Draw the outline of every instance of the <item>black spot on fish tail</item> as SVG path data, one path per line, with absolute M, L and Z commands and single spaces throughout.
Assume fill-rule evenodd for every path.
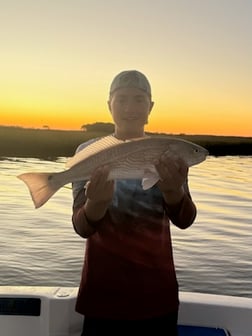
M 48 181 L 52 180 L 53 179 L 53 175 L 49 175 L 48 177 Z

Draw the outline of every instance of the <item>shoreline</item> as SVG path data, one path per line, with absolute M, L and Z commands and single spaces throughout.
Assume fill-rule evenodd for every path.
M 75 151 L 79 144 L 93 138 L 104 136 L 110 134 L 111 132 L 98 130 L 100 131 L 82 131 L 55 130 L 45 129 L 29 129 L 18 127 L 10 127 L 0 126 L 0 157 L 32 157 L 48 159 L 59 157 L 68 157 L 73 156 Z M 147 133 L 154 136 L 158 135 L 163 136 L 171 136 L 193 142 L 204 147 L 209 151 L 209 155 L 218 156 L 235 155 L 242 156 L 247 155 L 252 155 L 252 137 L 228 136 L 204 135 L 170 134 L 157 133 Z

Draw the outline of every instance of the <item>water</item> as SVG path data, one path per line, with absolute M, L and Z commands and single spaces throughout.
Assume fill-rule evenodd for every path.
M 190 169 L 189 179 L 192 196 L 197 206 L 198 214 L 195 222 L 192 227 L 186 230 L 180 230 L 172 225 L 174 255 L 180 290 L 207 293 L 213 293 L 238 296 L 252 297 L 252 173 L 252 157 L 220 157 L 216 158 L 210 156 L 206 161 Z M 1 254 L 0 263 L 0 285 L 69 286 L 78 286 L 79 284 L 85 246 L 85 241 L 74 232 L 71 222 L 71 210 L 72 202 L 70 186 L 61 189 L 42 207 L 35 210 L 28 191 L 23 182 L 16 178 L 18 174 L 29 171 L 60 171 L 64 169 L 65 157 L 53 162 L 36 159 L 12 158 L 7 158 L 0 161 L 0 247 Z

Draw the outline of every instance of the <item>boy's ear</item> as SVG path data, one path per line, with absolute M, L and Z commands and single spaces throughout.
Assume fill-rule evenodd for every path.
M 151 101 L 151 103 L 149 113 L 152 111 L 154 105 L 154 101 Z

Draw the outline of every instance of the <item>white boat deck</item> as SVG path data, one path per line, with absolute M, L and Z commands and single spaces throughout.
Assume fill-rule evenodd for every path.
M 75 304 L 78 287 L 22 287 L 0 286 L 0 336 L 80 336 L 83 322 L 83 317 L 79 314 L 75 312 Z M 231 336 L 252 336 L 252 298 L 245 298 L 186 292 L 180 292 L 180 298 L 179 325 L 199 326 L 215 328 L 222 328 L 228 330 Z

